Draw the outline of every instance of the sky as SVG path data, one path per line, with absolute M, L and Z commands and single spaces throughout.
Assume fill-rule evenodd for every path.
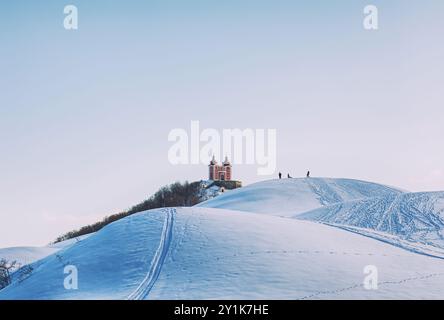
M 277 129 L 277 170 L 271 176 L 258 176 L 256 165 L 238 165 L 233 168 L 235 178 L 246 184 L 276 177 L 278 171 L 298 178 L 310 170 L 313 176 L 352 178 L 387 184 L 412 191 L 444 190 L 444 107 L 444 5 L 443 1 L 352 1 L 214 0 L 110 1 L 17 1 L 0 4 L 0 247 L 47 244 L 61 234 L 128 208 L 152 195 L 159 187 L 177 181 L 207 179 L 207 165 L 172 165 L 168 160 L 168 133 L 177 127 L 190 131 L 190 121 L 197 120 L 202 128 Z M 363 29 L 363 8 L 370 3 L 379 9 L 379 30 Z M 63 7 L 69 3 L 78 7 L 79 30 L 65 30 Z

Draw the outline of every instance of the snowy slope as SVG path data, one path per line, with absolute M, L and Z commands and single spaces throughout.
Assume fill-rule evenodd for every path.
M 289 179 L 265 181 L 242 188 L 200 204 L 203 207 L 212 207 L 263 213 L 297 218 L 330 224 L 352 232 L 375 238 L 412 251 L 435 256 L 444 257 L 444 214 L 443 193 L 408 193 L 400 190 L 377 184 L 355 180 L 341 179 L 311 178 L 307 179 Z
M 373 197 L 392 196 L 402 193 L 400 190 L 382 185 L 363 181 L 348 179 L 318 178 L 295 178 L 293 179 L 271 180 L 259 182 L 239 189 L 234 190 L 210 200 L 201 203 L 197 206 L 229 209 L 259 213 L 264 213 L 283 216 L 291 216 L 324 206 L 342 202 Z
M 10 286 L 0 291 L 0 299 L 210 299 L 245 298 L 252 299 L 385 298 L 443 298 L 444 283 L 444 260 L 416 254 L 376 240 L 322 224 L 267 215 L 208 208 L 190 208 L 153 210 L 133 215 L 113 223 L 91 236 L 35 263 L 33 274 L 21 283 L 15 282 Z M 79 290 L 65 290 L 63 286 L 63 267 L 68 264 L 77 266 L 79 274 Z M 379 273 L 379 289 L 375 291 L 365 290 L 362 285 L 364 277 L 363 270 L 366 265 L 376 265 Z
M 318 221 L 331 224 L 361 228 L 365 228 L 375 232 L 372 235 L 378 238 L 382 236 L 381 232 L 397 236 L 398 238 L 428 246 L 430 250 L 436 249 L 443 249 L 438 251 L 444 253 L 444 192 L 424 192 L 420 193 L 407 193 L 394 196 L 389 196 L 372 198 L 356 201 L 346 202 L 324 207 L 296 216 L 297 218 Z M 352 231 L 360 232 L 359 228 Z M 390 241 L 389 237 L 385 240 Z

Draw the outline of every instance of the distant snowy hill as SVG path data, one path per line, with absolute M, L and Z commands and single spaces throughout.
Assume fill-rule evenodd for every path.
M 152 210 L 130 216 L 109 225 L 95 234 L 33 264 L 33 274 L 21 283 L 17 281 L 0 291 L 0 299 L 243 299 L 327 299 L 426 298 L 437 299 L 442 298 L 444 283 L 444 260 L 416 254 L 376 240 L 315 222 L 266 215 L 208 208 L 192 208 Z M 79 270 L 79 290 L 66 290 L 63 286 L 63 269 L 65 265 L 75 265 Z M 379 273 L 379 290 L 367 290 L 363 288 L 364 268 L 367 264 L 377 266 Z
M 0 248 L 0 259 L 5 259 L 8 261 L 17 261 L 21 266 L 32 263 L 45 257 L 55 253 L 60 250 L 68 247 L 90 236 L 91 235 L 84 235 L 84 236 L 73 239 L 68 240 L 42 247 L 18 247 Z
M 43 258 L 56 252 L 60 249 L 56 248 L 50 247 L 11 247 L 9 248 L 4 248 L 0 249 L 0 259 L 5 259 L 8 261 L 15 261 L 21 265 L 25 265 L 33 262 Z
M 318 178 L 295 178 L 291 179 L 269 180 L 255 183 L 245 187 L 228 192 L 210 200 L 201 203 L 196 206 L 203 207 L 221 208 L 259 213 L 264 213 L 282 216 L 291 216 L 321 207 L 353 200 L 385 196 L 394 196 L 402 193 L 401 190 L 379 184 L 356 180 L 348 179 Z

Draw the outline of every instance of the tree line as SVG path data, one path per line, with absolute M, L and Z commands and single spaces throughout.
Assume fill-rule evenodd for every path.
M 67 240 L 98 231 L 107 225 L 113 222 L 133 214 L 144 211 L 157 208 L 182 206 L 183 207 L 189 207 L 201 202 L 200 191 L 201 191 L 200 182 L 194 182 L 190 183 L 187 181 L 183 183 L 178 182 L 165 186 L 160 189 L 153 195 L 144 201 L 132 207 L 128 210 L 115 214 L 106 217 L 102 220 L 93 224 L 85 226 L 79 229 L 68 232 L 58 237 L 55 241 L 55 243 Z

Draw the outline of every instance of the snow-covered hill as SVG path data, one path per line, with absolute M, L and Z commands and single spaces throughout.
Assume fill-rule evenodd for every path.
M 195 208 L 188 208 L 153 210 L 131 216 L 111 224 L 95 234 L 33 264 L 34 269 L 30 277 L 20 283 L 16 282 L 0 291 L 0 299 L 216 299 L 239 298 L 253 299 L 386 298 L 442 298 L 444 285 L 444 260 L 416 254 L 376 240 L 322 224 L 306 221 L 266 215 L 208 208 Z M 63 269 L 67 265 L 74 265 L 78 268 L 79 290 L 66 290 L 63 285 L 64 276 Z M 364 267 L 372 264 L 378 268 L 379 290 L 363 289 Z
M 323 178 L 310 178 L 306 179 L 290 179 L 263 181 L 231 192 L 199 204 L 202 207 L 212 207 L 263 213 L 316 221 L 329 224 L 353 232 L 378 239 L 412 251 L 435 256 L 444 257 L 444 192 L 436 192 L 410 193 L 394 188 L 378 184 L 356 180 Z
M 444 193 L 407 193 L 394 188 L 358 180 L 310 178 L 265 181 L 224 193 L 195 207 L 158 209 L 132 215 L 111 224 L 81 241 L 73 241 L 47 248 L 9 251 L 10 259 L 15 254 L 25 258 L 49 255 L 32 263 L 32 273 L 21 282 L 15 273 L 11 285 L 0 291 L 0 299 L 294 299 L 391 298 L 439 299 L 444 297 L 444 244 L 443 237 Z M 66 290 L 63 285 L 65 275 L 63 271 L 66 265 L 73 265 L 78 269 L 79 290 Z M 379 290 L 366 290 L 363 286 L 365 266 L 374 266 L 378 269 Z
M 413 242 L 427 248 L 427 252 L 433 254 L 433 251 L 440 252 L 444 257 L 444 192 L 424 192 L 420 193 L 409 193 L 379 197 L 341 203 L 323 207 L 300 215 L 295 215 L 296 218 L 318 221 L 336 225 L 352 227 L 350 231 L 360 232 L 364 231 L 368 235 L 392 242 L 399 240 L 394 238 L 385 236 L 384 233 L 396 236 L 400 239 Z M 361 230 L 364 227 L 367 231 Z
M 312 210 L 320 207 L 353 200 L 385 196 L 394 196 L 403 192 L 401 190 L 379 184 L 356 180 L 348 179 L 318 178 L 294 178 L 292 179 L 270 180 L 260 182 L 238 189 L 231 191 L 212 199 L 199 204 L 198 207 L 205 207 L 220 208 L 260 213 L 264 213 L 283 216 L 290 216 Z

